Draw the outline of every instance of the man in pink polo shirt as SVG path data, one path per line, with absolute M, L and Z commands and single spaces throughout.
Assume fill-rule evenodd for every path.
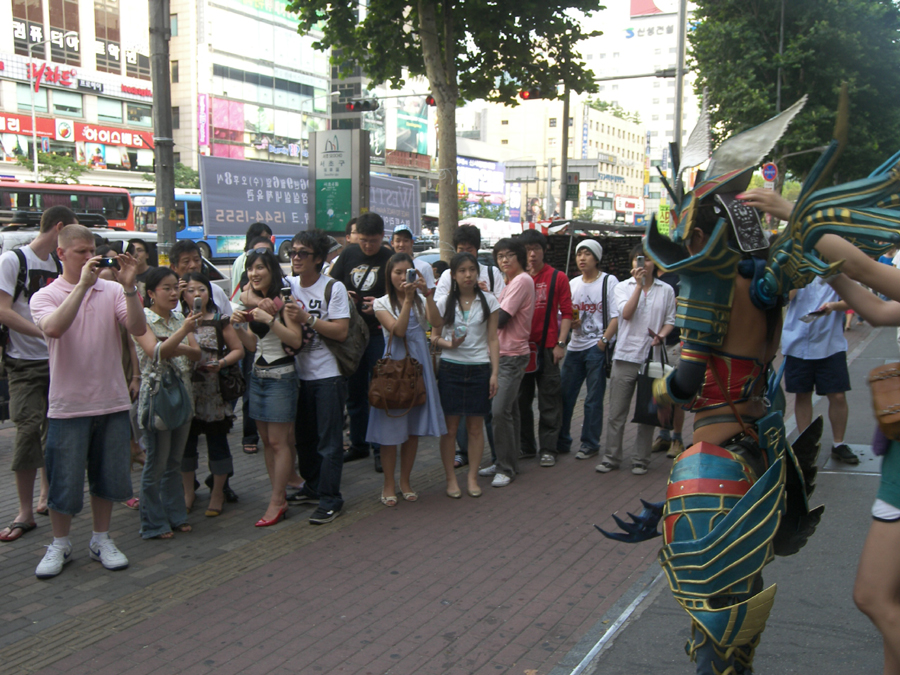
M 128 567 L 128 561 L 108 535 L 113 503 L 128 500 L 133 495 L 129 473 L 130 397 L 124 377 L 112 375 L 97 362 L 97 354 L 103 354 L 106 363 L 118 364 L 122 357 L 122 343 L 118 326 L 122 323 L 133 336 L 147 331 L 142 304 L 135 285 L 136 261 L 128 254 L 117 255 L 119 283 L 98 279 L 99 256 L 95 256 L 94 235 L 82 225 L 69 224 L 59 234 L 57 252 L 63 267 L 63 275 L 31 297 L 31 311 L 35 323 L 45 336 L 49 352 L 50 378 L 47 439 L 45 461 L 49 485 L 49 507 L 54 539 L 36 570 L 36 577 L 44 579 L 58 575 L 73 554 L 69 536 L 72 517 L 83 508 L 84 470 L 87 465 L 94 532 L 89 546 L 90 557 L 112 571 Z
M 500 359 L 498 381 L 498 391 L 492 402 L 493 426 L 495 442 L 496 464 L 479 471 L 479 475 L 488 476 L 493 475 L 492 487 L 506 487 L 518 472 L 521 433 L 518 403 L 519 388 L 529 359 L 530 350 L 528 344 L 535 304 L 535 287 L 533 279 L 525 271 L 527 256 L 524 245 L 516 239 L 501 239 L 493 248 L 495 260 L 506 278 L 506 285 L 500 293 L 499 332 Z

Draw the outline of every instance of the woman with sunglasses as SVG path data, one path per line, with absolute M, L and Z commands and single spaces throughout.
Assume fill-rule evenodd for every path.
M 298 318 L 299 310 L 288 290 L 287 305 L 280 295 L 281 289 L 286 286 L 278 260 L 273 253 L 265 249 L 256 249 L 247 254 L 248 287 L 241 293 L 241 300 L 231 319 L 245 348 L 255 354 L 249 385 L 250 414 L 257 423 L 257 428 L 264 445 L 265 460 L 272 487 L 270 502 L 264 516 L 256 523 L 256 527 L 267 527 L 278 523 L 287 516 L 288 505 L 285 492 L 293 464 L 293 430 L 298 392 L 297 376 L 294 365 L 293 352 L 302 346 L 303 334 Z

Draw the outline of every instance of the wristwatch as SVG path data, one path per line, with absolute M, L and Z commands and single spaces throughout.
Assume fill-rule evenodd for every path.
M 562 347 L 565 348 L 566 346 L 566 342 L 562 341 L 558 341 L 556 346 Z
M 609 343 L 609 339 L 604 336 L 601 336 L 600 341 L 605 344 L 608 345 Z

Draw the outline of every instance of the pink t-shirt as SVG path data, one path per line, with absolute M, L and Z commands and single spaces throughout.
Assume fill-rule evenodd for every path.
M 98 279 L 93 287 L 88 290 L 70 327 L 60 338 L 46 338 L 49 353 L 50 379 L 48 418 L 60 419 L 103 415 L 129 410 L 131 405 L 128 389 L 121 369 L 122 343 L 118 324 L 125 325 L 127 313 L 126 302 L 121 285 L 114 282 Z M 33 295 L 30 303 L 33 319 L 36 324 L 56 310 L 75 287 L 60 277 Z
M 499 297 L 500 309 L 508 313 L 511 317 L 503 329 L 499 330 L 499 350 L 501 356 L 517 356 L 530 354 L 528 344 L 535 305 L 535 287 L 533 279 L 526 271 L 515 276 L 502 290 Z

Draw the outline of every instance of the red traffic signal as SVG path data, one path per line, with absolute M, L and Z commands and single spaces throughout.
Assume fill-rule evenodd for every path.
M 427 105 L 432 107 L 436 106 L 436 101 L 433 95 L 429 94 L 430 95 L 427 95 L 425 100 Z
M 345 104 L 346 110 L 350 112 L 373 111 L 378 109 L 379 105 L 378 100 L 366 99 L 362 99 L 358 100 L 352 100 Z
M 521 90 L 519 93 L 519 97 L 524 100 L 528 100 L 544 98 L 539 88 L 531 88 L 529 89 Z

